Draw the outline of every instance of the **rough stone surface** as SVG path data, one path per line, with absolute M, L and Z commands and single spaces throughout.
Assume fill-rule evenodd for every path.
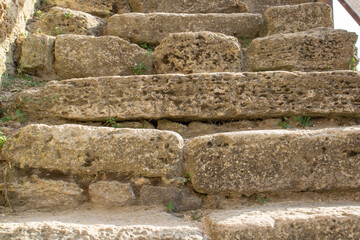
M 181 75 L 182 74 L 143 76 L 111 77 L 92 78 L 50 82 L 41 89 L 33 89 L 24 91 L 13 96 L 8 101 L 18 103 L 22 98 L 22 112 L 28 118 L 57 118 L 87 121 L 106 121 L 110 115 L 120 121 L 132 119 L 140 119 L 197 120 L 231 120 L 248 118 L 255 119 L 291 116 L 330 117 L 338 116 L 360 118 L 360 73 L 353 71 L 336 71 L 334 72 L 315 72 L 311 73 L 297 72 L 223 73 Z
M 97 36 L 102 35 L 105 25 L 105 21 L 100 18 L 91 15 L 83 12 L 60 8 L 61 7 L 53 7 L 45 15 L 41 20 L 40 28 L 43 33 L 50 35 L 69 34 L 92 35 Z
M 81 174 L 93 174 L 101 171 L 108 172 L 129 173 L 140 174 L 147 177 L 174 177 L 183 175 L 182 164 L 182 157 L 183 139 L 176 133 L 166 131 L 131 129 L 120 129 L 100 127 L 90 127 L 75 125 L 47 126 L 46 125 L 29 125 L 22 129 L 9 140 L 6 143 L 3 147 L 3 153 L 4 157 L 13 163 L 17 163 L 22 168 L 26 167 L 35 168 L 42 168 L 50 170 L 58 170 L 66 173 Z
M 179 123 L 173 122 L 168 120 L 162 119 L 157 122 L 157 129 L 160 130 L 168 130 L 176 132 L 183 136 L 188 131 L 188 127 L 186 125 Z
M 174 73 L 190 73 L 213 72 L 241 72 L 243 56 L 241 47 L 237 39 L 220 33 L 204 32 L 188 32 L 184 33 L 180 33 L 170 34 L 168 38 L 164 39 L 161 43 L 155 50 L 154 54 L 155 60 L 155 69 L 157 74 Z
M 21 206 L 27 209 L 55 209 L 72 208 L 77 206 L 85 200 L 85 196 L 82 194 L 83 190 L 74 183 L 69 183 L 62 181 L 40 179 L 34 176 L 29 178 L 22 178 L 20 182 L 9 185 L 9 193 L 13 192 L 16 194 L 16 198 L 12 199 L 17 207 Z
M 327 4 L 323 3 L 305 3 L 307 4 L 294 5 L 290 5 L 274 7 L 268 9 L 265 14 L 265 18 L 267 22 L 268 26 L 268 35 L 280 33 L 291 33 L 305 31 L 313 28 L 324 27 L 329 28 L 333 27 L 333 19 L 332 11 L 331 7 Z
M 261 13 L 263 14 L 268 8 L 276 6 L 289 5 L 304 4 L 302 3 L 314 2 L 314 0 L 240 0 L 245 3 L 249 6 L 250 10 L 250 12 L 255 13 Z
M 160 13 L 152 13 L 148 14 L 138 13 L 126 13 L 128 14 L 116 15 L 109 18 L 107 26 L 108 35 L 118 36 L 139 44 L 145 43 L 157 45 L 171 33 L 209 31 L 222 33 L 226 35 L 233 36 L 239 39 L 243 37 L 251 38 L 252 39 L 258 36 L 263 29 L 264 25 L 264 20 L 262 15 L 258 14 L 241 13 L 225 14 L 182 14 Z
M 186 168 L 190 174 L 194 189 L 199 192 L 208 194 L 217 193 L 239 195 L 243 194 L 249 195 L 266 192 L 321 190 L 354 189 L 360 187 L 360 127 L 341 128 L 314 130 L 300 130 L 296 131 L 282 130 L 266 130 L 215 134 L 191 139 L 186 146 L 185 156 Z
M 220 1 L 214 0 L 193 0 L 191 1 L 183 0 L 129 0 L 129 3 L 133 12 L 153 13 L 154 12 L 180 13 L 236 13 L 249 12 L 248 5 L 238 0 L 224 0 Z
M 130 184 L 128 183 L 122 183 L 115 181 L 102 181 L 91 184 L 89 187 L 89 193 L 91 201 L 97 204 L 103 205 L 107 207 L 115 207 L 122 206 L 130 204 L 135 200 L 135 196 Z
M 143 186 L 140 191 L 140 200 L 142 205 L 153 205 L 168 206 L 171 201 L 175 211 L 186 211 L 200 209 L 202 201 L 200 197 L 195 196 L 189 189 L 185 188 L 170 187 L 148 186 Z
M 71 35 L 63 35 L 57 37 L 55 44 L 55 69 L 57 74 L 63 78 L 78 78 L 94 76 L 128 75 L 135 75 L 134 67 L 141 64 L 147 69 L 143 69 L 144 74 L 152 74 L 152 60 L 145 50 L 136 45 L 119 38 L 110 36 L 95 37 L 91 36 Z
M 22 46 L 20 62 L 21 67 L 28 73 L 37 75 L 42 77 L 55 74 L 54 67 L 54 51 L 55 37 L 51 37 L 46 35 L 38 35 L 28 34 L 23 43 Z
M 96 16 L 105 17 L 114 14 L 120 14 L 124 13 L 131 12 L 130 6 L 127 0 L 108 0 L 104 1 L 94 0 L 46 0 L 46 5 L 53 5 L 65 8 L 82 11 Z
M 343 30 L 335 30 L 328 28 L 318 28 L 302 32 L 272 35 L 267 37 L 254 39 L 250 45 L 246 52 L 248 64 L 247 71 L 271 71 L 275 70 L 298 71 L 318 71 L 341 70 L 349 70 L 349 60 L 356 58 L 356 51 L 355 44 L 357 40 L 357 35 Z
M 328 240 L 333 239 L 360 239 L 360 206 L 356 203 L 352 203 L 346 206 L 328 206 L 320 207 L 316 206 L 296 207 L 278 207 L 280 206 L 255 208 L 251 209 L 217 211 L 209 215 L 206 220 L 206 224 L 210 233 L 211 239 L 220 239 L 225 240 L 242 239 L 246 240 L 255 239 L 274 239 L 278 240 L 283 239 L 324 239 Z
M 174 216 L 158 209 L 138 208 L 125 208 L 106 210 L 92 210 L 82 209 L 69 212 L 51 213 L 33 213 L 17 214 L 14 216 L 0 217 L 0 239 L 27 239 L 31 240 L 48 239 L 81 239 L 104 240 L 112 240 L 116 239 L 127 240 L 153 239 L 160 240 L 168 240 L 172 239 L 181 240 L 199 240 L 206 239 L 201 232 L 200 228 L 191 222 Z

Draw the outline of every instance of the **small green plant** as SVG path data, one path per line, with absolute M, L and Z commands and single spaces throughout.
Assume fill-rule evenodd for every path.
M 283 128 L 281 129 L 286 129 L 292 126 L 288 125 L 290 124 L 290 121 L 288 117 L 283 117 L 282 122 L 281 120 L 278 124 L 278 126 L 280 126 Z
M 142 44 L 141 46 L 140 44 L 140 47 L 148 51 L 147 52 L 146 54 L 149 55 L 153 52 L 154 52 L 155 48 L 155 46 L 146 44 Z
M 173 205 L 173 201 L 172 203 L 171 200 L 167 207 L 169 211 L 169 212 L 173 212 L 174 208 L 175 209 Z
M 242 47 L 247 48 L 250 46 L 251 40 L 247 37 L 242 37 L 242 41 L 243 39 L 242 43 Z
M 6 116 L 1 119 L 1 122 L 4 123 L 5 123 L 12 120 L 15 121 L 19 121 L 21 123 L 27 121 L 26 117 L 25 119 L 23 112 L 22 114 L 18 108 L 15 113 L 16 117 L 15 117 L 11 115 Z
M 143 75 L 145 70 L 148 68 L 144 66 L 142 62 L 139 62 L 141 63 L 135 65 L 133 69 L 133 70 L 136 75 Z
M 265 196 L 266 197 L 257 196 L 257 201 L 261 204 L 263 205 L 264 204 L 271 199 L 269 199 L 269 198 Z
M 187 172 L 185 172 L 185 176 L 188 182 L 191 182 L 191 175 Z
M 2 123 L 5 123 L 13 119 L 13 117 L 11 116 L 6 116 L 1 119 Z
M 37 11 L 36 12 L 36 16 L 37 16 L 41 19 L 46 15 L 40 10 L 39 10 Z
M 349 62 L 349 70 L 356 71 L 356 69 L 355 58 L 352 58 Z
M 195 211 L 191 216 L 192 219 L 196 221 L 200 221 L 201 217 L 202 217 L 199 213 L 199 211 Z
M 116 118 L 110 117 L 109 116 L 107 120 L 104 125 L 104 126 L 116 128 L 123 128 L 123 127 L 118 125 L 115 119 Z
M 72 14 L 71 12 L 66 12 L 65 14 L 64 12 L 64 17 L 67 19 L 71 18 Z
M 311 117 L 302 116 L 300 117 L 294 117 L 294 120 L 299 122 L 300 126 L 303 127 L 313 127 L 314 123 L 315 122 L 310 121 L 311 119 Z
M 64 32 L 60 26 L 56 26 L 55 28 L 55 32 L 51 35 L 57 36 L 58 35 L 66 34 Z
M 1 130 L 0 128 L 0 149 L 2 147 L 7 140 L 5 136 Z
M 17 120 L 21 123 L 27 121 L 27 119 L 25 118 L 23 113 L 20 113 L 22 112 L 18 109 L 16 110 Z

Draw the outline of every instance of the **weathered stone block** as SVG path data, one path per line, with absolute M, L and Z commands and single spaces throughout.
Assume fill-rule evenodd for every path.
M 168 187 L 148 186 L 143 186 L 140 191 L 140 200 L 143 205 L 153 205 L 168 206 L 171 201 L 175 211 L 186 211 L 200 209 L 202 201 L 200 197 L 195 196 L 189 189 L 185 188 Z
M 241 239 L 247 240 L 256 239 L 352 239 L 360 239 L 360 208 L 356 202 L 346 206 L 318 206 L 314 205 L 299 207 L 283 206 L 263 207 L 255 209 L 233 210 L 216 211 L 208 216 L 206 220 L 207 229 L 209 229 L 211 239 L 220 239 L 224 240 Z
M 130 184 L 128 183 L 122 183 L 115 181 L 101 181 L 92 184 L 89 186 L 89 190 L 90 200 L 95 203 L 109 207 L 117 207 L 126 205 L 130 204 L 135 200 L 135 196 Z
M 261 13 L 263 14 L 269 8 L 274 6 L 291 5 L 301 4 L 303 3 L 314 2 L 314 0 L 240 0 L 245 3 L 249 6 L 250 10 L 250 12 L 255 13 Z
M 160 74 L 171 73 L 185 73 L 218 72 L 241 72 L 243 56 L 241 47 L 237 39 L 223 34 L 210 32 L 187 32 L 185 33 L 180 33 L 170 34 L 168 38 L 164 39 L 154 52 L 156 73 Z
M 327 28 L 320 28 L 302 32 L 283 34 L 278 34 L 262 38 L 253 39 L 246 53 L 247 57 L 247 70 L 252 71 L 271 71 L 275 70 L 298 71 L 318 71 L 341 70 L 349 70 L 349 60 L 356 58 L 356 51 L 355 44 L 357 40 L 357 35 L 343 30 L 335 30 Z
M 96 16 L 105 17 L 114 14 L 119 14 L 124 13 L 131 12 L 131 9 L 128 0 L 108 0 L 104 1 L 92 0 L 47 0 L 46 3 L 48 5 L 54 5 L 65 8 L 82 11 Z
M 220 1 L 212 0 L 194 0 L 190 1 L 184 0 L 129 0 L 129 3 L 133 12 L 153 13 L 154 12 L 179 13 L 236 13 L 249 12 L 248 5 L 238 0 L 224 0 Z
M 184 144 L 181 136 L 173 132 L 153 130 L 127 129 L 120 129 L 100 127 L 90 127 L 75 125 L 47 126 L 48 125 L 29 125 L 22 129 L 9 140 L 6 143 L 3 147 L 3 153 L 4 157 L 13 163 L 17 163 L 20 167 L 41 168 L 61 171 L 65 173 L 82 174 L 93 174 L 101 171 L 139 174 L 146 177 L 174 177 L 183 175 L 182 149 Z
M 308 131 L 304 130 L 291 131 L 285 130 L 268 130 L 228 133 L 209 135 L 192 139 L 186 145 L 185 159 L 187 171 L 190 173 L 193 186 L 197 192 L 210 194 L 215 193 L 239 195 L 243 194 L 250 195 L 265 192 L 270 192 L 318 190 L 354 189 L 359 187 L 360 169 L 360 127 L 355 127 L 326 129 Z
M 54 7 L 49 11 L 45 15 L 41 20 L 40 27 L 41 31 L 49 35 L 69 34 L 92 35 L 98 36 L 102 34 L 105 27 L 105 21 L 99 18 L 83 12 L 60 8 L 61 7 Z
M 232 120 L 248 118 L 254 119 L 293 116 L 330 117 L 338 116 L 360 118 L 360 73 L 353 71 L 336 71 L 334 72 L 316 72 L 312 73 L 298 72 L 225 73 L 200 74 L 180 75 L 182 74 L 164 75 L 92 78 L 50 82 L 41 89 L 26 90 L 13 96 L 9 101 L 16 101 L 21 98 L 22 113 L 28 118 L 56 118 L 86 121 L 106 121 L 110 115 L 120 121 L 139 119 L 199 120 Z
M 243 37 L 254 38 L 258 36 L 264 27 L 264 20 L 261 14 L 238 13 L 230 14 L 189 14 L 155 13 L 146 14 L 138 13 L 126 13 L 128 14 L 115 15 L 109 18 L 107 26 L 108 35 L 118 36 L 136 43 L 145 43 L 157 45 L 171 33 L 209 31 L 222 33 L 226 35 L 237 37 L 239 40 Z
M 333 20 L 332 11 L 331 7 L 327 4 L 323 3 L 305 3 L 307 4 L 281 6 L 269 8 L 265 13 L 265 18 L 267 22 L 268 26 L 268 35 L 280 33 L 291 33 L 305 31 L 314 28 L 322 27 L 331 28 L 333 27 Z
M 63 78 L 78 78 L 94 76 L 128 75 L 135 75 L 134 67 L 139 66 L 143 66 L 140 70 L 145 74 L 152 74 L 152 60 L 147 51 L 134 44 L 132 44 L 120 38 L 109 36 L 95 37 L 91 36 L 71 35 L 63 35 L 57 37 L 55 44 L 55 69 L 57 74 Z
M 55 37 L 52 37 L 44 35 L 34 35 L 29 33 L 25 39 L 22 45 L 20 64 L 23 69 L 28 73 L 37 75 L 43 77 L 47 75 L 51 75 L 55 73 L 54 68 L 54 51 Z

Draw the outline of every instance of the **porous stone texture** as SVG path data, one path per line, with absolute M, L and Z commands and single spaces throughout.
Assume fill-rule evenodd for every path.
M 45 15 L 41 20 L 40 30 L 46 34 L 51 35 L 68 34 L 91 35 L 97 36 L 102 34 L 106 23 L 102 19 L 83 12 L 60 8 L 61 7 L 53 7 Z
M 45 77 L 49 75 L 55 75 L 54 66 L 54 51 L 55 37 L 44 35 L 35 35 L 29 33 L 23 42 L 22 46 L 21 51 L 20 65 L 24 71 L 30 74 L 35 74 L 41 77 Z
M 160 74 L 171 73 L 185 73 L 218 72 L 241 72 L 243 56 L 241 47 L 238 41 L 235 37 L 227 36 L 223 34 L 203 31 L 205 32 L 191 32 L 170 34 L 167 38 L 163 40 L 159 46 L 155 49 L 154 54 L 155 60 L 154 62 L 156 73 Z
M 249 12 L 248 5 L 238 0 L 224 0 L 220 1 L 214 0 L 193 0 L 191 1 L 183 0 L 129 0 L 129 3 L 133 12 L 151 13 L 155 12 L 178 13 L 238 13 Z
M 171 202 L 175 212 L 182 211 L 186 211 L 200 209 L 202 201 L 200 197 L 197 196 L 187 188 L 168 187 L 150 186 L 143 186 L 140 191 L 140 200 L 142 205 L 152 205 L 169 206 L 170 202 Z
M 243 37 L 251 38 L 252 39 L 258 36 L 263 29 L 264 25 L 264 20 L 262 15 L 258 14 L 243 13 L 223 14 L 218 13 L 208 14 L 186 14 L 164 13 L 152 13 L 148 14 L 138 13 L 126 13 L 128 14 L 115 15 L 109 18 L 107 26 L 108 35 L 116 36 L 141 44 L 145 43 L 157 45 L 171 33 L 186 32 L 193 32 L 206 31 L 222 33 L 226 35 L 233 36 L 239 39 Z
M 21 102 L 22 112 L 28 119 L 51 118 L 56 118 L 86 121 L 106 121 L 110 115 L 118 121 L 125 121 L 131 119 L 162 119 L 187 121 L 202 120 L 208 121 L 215 120 L 257 119 L 292 116 L 329 117 L 338 116 L 360 118 L 360 73 L 353 71 L 336 71 L 334 72 L 280 72 L 191 74 L 187 75 L 177 74 L 143 76 L 103 77 L 50 82 L 40 89 L 25 90 L 9 98 L 9 102 L 17 104 Z
M 74 183 L 70 183 L 59 180 L 49 180 L 37 178 L 36 175 L 28 178 L 22 178 L 20 182 L 14 183 L 8 186 L 10 192 L 14 192 L 17 196 L 13 199 L 12 199 L 16 207 L 22 207 L 28 209 L 56 209 L 73 208 L 77 206 L 81 203 L 86 199 L 82 189 Z
M 147 51 L 137 46 L 117 37 L 109 36 L 96 37 L 90 36 L 73 35 L 68 35 L 58 36 L 55 43 L 55 70 L 58 75 L 64 79 L 89 77 L 94 76 L 129 75 L 135 75 L 134 67 L 140 64 L 145 67 L 142 70 L 144 74 L 152 74 L 152 60 Z
M 107 207 L 117 207 L 121 206 L 128 205 L 134 202 L 135 196 L 130 184 L 128 183 L 122 183 L 115 181 L 98 181 L 100 182 L 92 183 L 89 187 L 89 191 L 90 199 L 93 203 L 106 206 Z
M 250 12 L 255 13 L 261 13 L 263 14 L 268 8 L 276 6 L 289 5 L 293 5 L 306 3 L 311 2 L 316 2 L 313 0 L 240 0 L 245 3 L 249 6 L 250 10 Z
M 131 12 L 130 6 L 127 0 L 108 0 L 104 1 L 94 0 L 46 0 L 46 5 L 54 5 L 59 7 L 71 9 L 81 11 L 97 16 L 104 17 L 109 16 L 115 14 L 120 14 L 124 13 Z
M 222 133 L 195 138 L 189 141 L 186 146 L 185 156 L 186 168 L 191 176 L 191 181 L 195 190 L 201 193 L 211 194 L 216 193 L 238 195 L 249 195 L 266 192 L 296 191 L 350 189 L 358 188 L 360 184 L 358 180 L 360 176 L 360 127 L 355 127 L 329 129 L 288 131 L 284 130 L 268 130 L 226 133 Z
M 81 209 L 68 212 L 18 214 L 6 217 L 0 217 L 0 239 L 27 239 L 31 240 L 48 239 L 78 239 L 109 240 L 119 239 L 123 240 L 146 239 L 168 240 L 172 239 L 181 240 L 200 240 L 205 239 L 200 228 L 191 222 L 174 216 L 158 209 L 140 208 L 135 208 L 105 209 L 93 210 Z
M 58 126 L 36 125 L 28 125 L 22 129 L 9 140 L 6 143 L 3 147 L 3 153 L 4 157 L 14 164 L 18 164 L 20 168 L 30 167 L 61 171 L 65 173 L 80 174 L 94 174 L 100 171 L 135 174 L 140 174 L 146 177 L 174 177 L 183 175 L 183 159 L 182 155 L 183 141 L 180 135 L 167 131 L 131 129 L 120 129 L 100 127 L 91 127 L 75 125 L 62 125 Z
M 187 126 L 183 124 L 170 121 L 165 119 L 162 119 L 157 122 L 157 129 L 160 130 L 168 130 L 176 132 L 183 136 L 188 130 L 188 126 Z
M 246 52 L 247 58 L 247 71 L 272 71 L 276 70 L 297 71 L 318 71 L 345 70 L 349 70 L 349 61 L 354 58 L 357 59 L 356 49 L 355 44 L 357 40 L 357 34 L 341 30 L 335 30 L 328 28 L 318 28 L 302 32 L 283 34 L 277 34 L 262 38 L 258 38 L 253 40 Z
M 246 240 L 255 239 L 325 239 L 360 239 L 360 206 L 356 203 L 352 203 L 344 206 L 317 206 L 293 207 L 281 206 L 267 207 L 239 210 L 229 210 L 217 211 L 209 215 L 206 220 L 206 224 L 209 231 L 209 235 L 211 239 L 220 239 L 225 240 L 242 239 Z
M 290 5 L 274 7 L 268 9 L 265 13 L 265 18 L 267 22 L 268 28 L 268 35 L 280 33 L 291 33 L 305 31 L 313 28 L 324 27 L 329 28 L 333 27 L 333 19 L 332 11 L 331 7 L 327 4 L 323 3 L 304 3 L 306 4 L 294 5 Z

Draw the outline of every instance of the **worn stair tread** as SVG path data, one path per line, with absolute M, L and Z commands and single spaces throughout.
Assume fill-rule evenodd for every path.
M 76 210 L 64 212 L 41 213 L 37 212 L 25 213 L 12 216 L 0 217 L 0 239 L 97 239 L 102 240 L 109 239 L 122 239 L 126 240 L 139 239 L 168 239 L 195 240 L 205 239 L 200 228 L 196 225 L 195 221 L 188 221 L 176 217 L 168 213 L 163 209 L 146 207 L 134 207 L 130 208 L 122 208 L 104 209 L 96 208 Z
M 294 116 L 329 117 L 340 116 L 356 118 L 360 116 L 360 73 L 352 71 L 314 72 L 282 72 L 243 73 L 224 73 L 176 74 L 129 76 L 99 77 L 50 82 L 42 88 L 27 90 L 13 96 L 10 101 L 20 100 L 23 114 L 28 118 L 49 118 L 68 119 L 86 121 L 105 121 L 110 117 L 120 120 L 151 119 L 198 120 L 225 120 L 252 119 Z
M 253 239 L 360 239 L 360 206 L 358 202 L 341 204 L 305 204 L 301 206 L 271 205 L 235 210 L 220 210 L 212 213 L 205 219 L 210 238 L 214 240 Z
M 117 36 L 135 43 L 141 44 L 145 43 L 158 45 L 160 41 L 167 37 L 170 33 L 208 31 L 221 33 L 238 38 L 239 40 L 245 37 L 252 39 L 258 36 L 264 27 L 264 17 L 260 14 L 241 13 L 223 14 L 219 13 L 203 14 L 188 14 L 166 13 L 151 13 L 147 14 L 139 13 L 126 13 L 128 14 L 115 15 L 109 18 L 107 25 L 107 35 Z

